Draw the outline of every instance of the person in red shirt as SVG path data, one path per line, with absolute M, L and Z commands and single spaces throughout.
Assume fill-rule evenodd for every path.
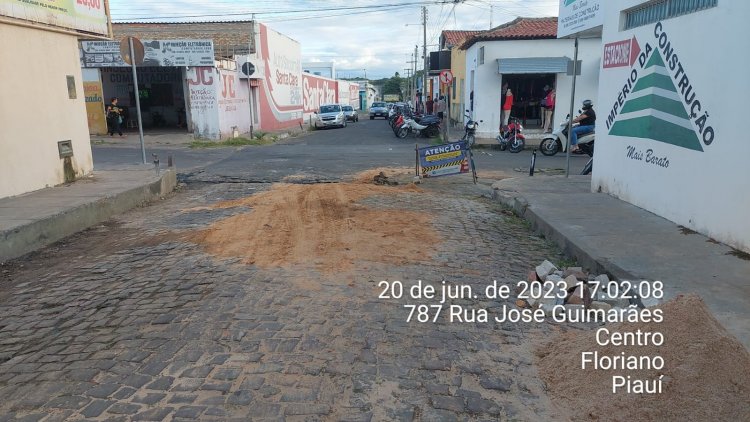
M 556 92 L 553 86 L 548 93 L 545 99 L 545 107 L 544 111 L 545 115 L 544 132 L 551 132 L 551 127 L 550 129 L 553 114 L 555 106 Z
M 508 88 L 505 94 L 505 99 L 502 105 L 502 123 L 503 127 L 507 126 L 511 112 L 513 104 L 513 96 L 512 91 Z

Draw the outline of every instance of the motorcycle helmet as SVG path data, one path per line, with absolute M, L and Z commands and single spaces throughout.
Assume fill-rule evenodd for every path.
M 582 108 L 585 110 L 590 109 L 594 106 L 593 105 L 592 101 L 587 99 L 588 100 L 584 100 L 583 103 Z

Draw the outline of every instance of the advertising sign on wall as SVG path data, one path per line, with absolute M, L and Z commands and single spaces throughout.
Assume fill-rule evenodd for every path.
M 165 67 L 188 66 L 214 66 L 214 52 L 213 41 L 209 39 L 184 39 L 182 40 L 141 40 L 144 46 L 145 57 L 142 66 Z M 82 41 L 81 46 L 81 66 L 86 67 L 122 67 L 129 66 L 123 59 L 120 52 L 120 41 Z
M 196 138 L 219 139 L 220 135 L 218 104 L 218 89 L 220 76 L 215 68 L 207 67 L 191 67 L 187 72 L 187 77 L 190 113 L 193 125 L 193 132 Z
M 17 19 L 39 23 L 65 29 L 102 35 L 108 35 L 108 19 L 104 5 L 104 0 L 0 0 L 0 15 Z
M 101 82 L 97 81 L 84 81 L 83 84 L 88 122 L 89 132 L 92 134 L 101 135 L 107 133 L 107 124 L 104 109 L 103 91 Z
M 265 130 L 283 129 L 298 126 L 303 120 L 303 87 L 301 65 L 301 46 L 298 42 L 261 24 L 259 24 L 259 52 L 258 63 L 264 68 L 261 73 L 264 77 L 260 84 L 259 97 L 259 106 L 261 117 L 261 127 Z
M 318 110 L 320 104 L 329 104 L 337 102 L 336 98 L 337 82 L 333 80 L 313 75 L 306 73 L 302 73 L 303 87 L 303 111 L 306 113 L 311 113 Z
M 562 38 L 577 34 L 603 25 L 604 17 L 602 6 L 603 1 L 599 0 L 560 0 L 558 20 L 558 32 L 557 37 Z
M 251 121 L 249 98 L 248 81 L 241 79 L 238 71 L 217 69 L 221 84 L 219 88 L 218 103 L 220 129 L 220 133 L 222 137 L 230 136 L 235 128 L 241 133 L 245 133 L 250 131 Z

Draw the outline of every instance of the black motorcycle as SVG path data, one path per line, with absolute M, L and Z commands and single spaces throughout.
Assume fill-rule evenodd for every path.
M 479 123 L 483 123 L 483 119 L 477 122 L 472 119 L 469 110 L 466 110 L 465 116 L 467 120 L 464 128 L 465 132 L 461 140 L 466 142 L 467 146 L 470 148 L 474 145 L 475 141 L 475 134 L 479 126 Z

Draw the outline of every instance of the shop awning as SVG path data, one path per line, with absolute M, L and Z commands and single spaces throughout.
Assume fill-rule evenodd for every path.
M 573 61 L 567 57 L 536 57 L 532 58 L 511 58 L 497 59 L 498 65 L 498 72 L 501 74 L 521 74 L 544 73 L 567 73 L 569 64 Z

